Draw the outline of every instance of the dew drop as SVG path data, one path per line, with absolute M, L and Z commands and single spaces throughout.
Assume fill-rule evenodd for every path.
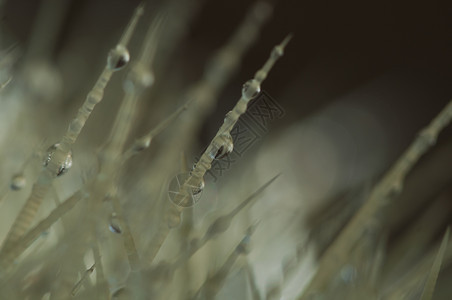
M 110 217 L 109 224 L 109 230 L 114 233 L 119 234 L 123 233 L 117 216 L 116 213 L 112 213 Z
M 280 46 L 276 46 L 272 51 L 271 56 L 275 59 L 277 59 L 283 56 L 284 52 L 284 48 L 283 47 L 279 45 Z
M 194 196 L 198 195 L 203 191 L 205 186 L 205 182 L 203 178 L 202 178 L 198 185 L 196 186 L 192 186 L 192 195 Z
M 224 134 L 223 134 L 220 136 L 222 145 L 220 147 L 216 153 L 214 157 L 216 159 L 221 159 L 230 154 L 233 150 L 233 140 L 232 136 L 228 133 Z
M 50 161 L 52 157 L 52 156 L 57 148 L 59 144 L 57 143 L 55 144 L 54 144 L 47 149 L 47 153 L 45 159 L 43 163 L 44 166 L 47 166 Z
M 115 71 L 122 69 L 129 61 L 130 60 L 130 56 L 128 51 L 125 47 L 121 45 L 117 45 L 116 47 L 111 50 L 110 51 L 108 55 L 107 64 L 108 68 Z
M 242 90 L 242 97 L 246 100 L 248 101 L 254 98 L 258 95 L 261 90 L 260 83 L 255 79 L 253 79 L 248 81 L 243 85 Z
M 60 165 L 57 172 L 56 176 L 60 176 L 66 173 L 72 166 L 73 159 L 72 158 L 72 151 L 69 151 L 69 152 L 64 160 Z M 51 146 L 47 149 L 47 154 L 44 161 L 43 165 L 46 167 L 48 165 L 60 144 L 56 143 Z
M 151 137 L 150 136 L 146 136 L 143 138 L 139 138 L 141 139 L 136 140 L 133 146 L 133 151 L 136 153 L 138 153 L 146 149 L 150 146 L 151 141 Z
M 64 162 L 60 168 L 58 173 L 57 176 L 59 176 L 65 173 L 71 168 L 72 164 L 72 152 L 69 152 Z
M 11 190 L 17 191 L 20 190 L 25 187 L 26 183 L 26 179 L 24 175 L 22 174 L 15 174 L 11 179 L 11 181 L 10 186 Z

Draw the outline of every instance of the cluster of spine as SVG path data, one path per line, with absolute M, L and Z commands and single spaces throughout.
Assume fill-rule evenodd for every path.
M 83 222 L 70 240 L 68 235 L 60 240 L 68 244 L 72 257 L 68 262 L 63 255 L 54 258 L 54 263 L 59 265 L 59 274 L 48 287 L 43 289 L 40 296 L 50 293 L 50 299 L 63 299 L 69 297 L 92 297 L 96 299 L 118 298 L 128 290 L 136 286 L 158 297 L 163 294 L 156 284 L 140 283 L 143 279 L 162 277 L 162 263 L 153 263 L 154 259 L 171 229 L 179 227 L 183 208 L 166 202 L 165 217 L 150 245 L 139 254 L 132 231 L 121 203 L 122 193 L 119 188 L 122 168 L 128 160 L 149 147 L 153 138 L 171 124 L 184 112 L 193 107 L 186 116 L 193 120 L 185 133 L 192 134 L 198 130 L 202 121 L 212 109 L 212 99 L 216 97 L 237 68 L 241 57 L 256 39 L 259 29 L 270 14 L 271 8 L 267 3 L 257 2 L 252 8 L 242 24 L 227 44 L 214 55 L 203 78 L 188 91 L 183 105 L 153 129 L 127 147 L 126 143 L 130 135 L 140 98 L 145 90 L 152 86 L 154 79 L 152 67 L 165 22 L 165 17 L 157 16 L 149 28 L 141 48 L 141 53 L 135 60 L 129 53 L 127 46 L 144 11 L 143 4 L 138 7 L 116 46 L 109 52 L 105 67 L 60 141 L 49 147 L 43 161 L 42 168 L 22 209 L 19 213 L 2 245 L 0 256 L 2 295 L 14 297 L 14 288 L 6 288 L 5 282 L 13 279 L 22 255 L 48 230 L 58 221 L 62 221 L 64 233 L 69 234 L 74 229 L 66 215 L 80 205 L 86 210 Z M 124 96 L 108 137 L 98 152 L 99 167 L 97 173 L 86 181 L 82 187 L 65 200 L 60 202 L 54 186 L 56 178 L 68 172 L 72 165 L 72 148 L 94 109 L 103 100 L 104 92 L 113 74 L 125 68 L 132 61 L 123 83 Z M 261 84 L 277 59 L 281 57 L 288 38 L 281 44 L 276 46 L 267 62 L 243 88 L 242 96 L 238 103 L 226 117 L 225 122 L 209 146 L 207 154 L 203 156 L 189 177 L 188 182 L 206 172 L 205 156 L 212 160 L 229 154 L 233 148 L 230 132 L 240 116 L 245 112 L 247 103 L 259 93 Z M 109 226 L 112 232 L 120 234 L 131 274 L 124 278 L 125 286 L 112 293 L 113 287 L 109 287 L 101 246 L 97 240 L 98 228 L 104 226 L 103 221 L 97 217 L 105 214 L 105 203 L 111 207 Z M 165 280 L 170 280 L 177 269 L 184 268 L 189 259 L 210 240 L 215 239 L 229 228 L 234 217 L 275 180 L 277 175 L 229 213 L 221 216 L 214 221 L 200 240 L 184 238 L 188 245 L 172 263 L 164 265 Z M 190 297 L 194 299 L 211 298 L 218 292 L 238 257 L 250 251 L 250 239 L 256 225 L 249 227 L 244 237 L 216 273 L 208 278 Z M 42 203 L 49 196 L 54 198 L 56 206 L 47 216 L 32 226 Z M 12 176 L 11 190 L 21 190 L 26 183 L 23 173 Z M 91 252 L 94 261 L 90 267 L 85 267 L 83 256 Z M 138 298 L 143 297 L 143 292 L 128 291 Z M 95 286 L 91 278 L 96 273 Z M 184 141 L 181 146 L 188 145 Z

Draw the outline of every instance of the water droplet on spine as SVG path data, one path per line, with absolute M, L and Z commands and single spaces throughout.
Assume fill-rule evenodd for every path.
M 143 138 L 139 138 L 141 139 L 136 140 L 133 146 L 133 151 L 136 153 L 140 152 L 146 149 L 150 146 L 151 141 L 151 137 L 150 136 L 146 136 Z
M 202 178 L 198 185 L 197 186 L 193 186 L 192 188 L 192 192 L 193 196 L 199 195 L 203 190 L 205 186 L 205 182 L 203 178 Z
M 130 58 L 129 52 L 128 51 L 124 46 L 120 45 L 118 45 L 109 52 L 107 60 L 107 64 L 108 68 L 114 71 L 116 71 L 121 69 L 129 62 Z
M 16 191 L 20 190 L 25 187 L 26 183 L 26 179 L 24 175 L 22 174 L 16 174 L 11 178 L 11 182 L 10 187 L 12 190 Z
M 69 151 L 69 152 L 64 160 L 60 165 L 56 175 L 60 176 L 66 173 L 71 168 L 73 160 L 72 159 L 72 151 Z M 51 146 L 47 149 L 47 154 L 44 161 L 43 166 L 47 167 L 52 158 L 60 144 L 56 143 Z
M 116 213 L 112 213 L 110 217 L 109 224 L 109 230 L 114 233 L 119 234 L 123 233 L 117 216 Z
M 230 154 L 233 150 L 233 140 L 232 136 L 228 133 L 227 133 L 220 135 L 222 145 L 220 147 L 216 153 L 214 157 L 216 159 L 221 159 Z
M 246 100 L 248 101 L 254 98 L 260 93 L 261 89 L 260 84 L 256 79 L 253 79 L 248 81 L 243 85 L 242 90 L 242 97 Z
M 271 56 L 275 59 L 282 57 L 284 53 L 284 49 L 283 47 L 279 45 L 280 46 L 276 46 L 272 51 Z

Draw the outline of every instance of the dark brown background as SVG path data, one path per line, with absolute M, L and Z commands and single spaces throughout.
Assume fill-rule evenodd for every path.
M 275 11 L 272 19 L 264 28 L 260 39 L 246 56 L 239 75 L 229 84 L 229 88 L 237 94 L 242 83 L 250 77 L 266 58 L 272 46 L 292 31 L 294 38 L 287 50 L 286 55 L 276 66 L 264 86 L 288 111 L 284 123 L 294 122 L 386 72 L 397 69 L 401 80 L 414 75 L 424 81 L 429 93 L 428 99 L 401 97 L 393 109 L 403 111 L 408 107 L 413 115 L 422 119 L 423 124 L 451 97 L 452 61 L 452 14 L 450 1 L 347 1 L 275 1 Z M 112 0 L 97 1 L 85 0 L 70 1 L 66 0 L 53 2 L 68 2 L 68 7 L 54 48 L 47 51 L 57 63 L 61 60 L 61 53 L 68 47 L 73 47 L 91 69 L 78 69 L 71 79 L 76 86 L 83 86 L 85 82 L 91 82 L 103 62 L 102 58 L 117 38 L 118 33 L 126 23 L 138 1 Z M 190 61 L 190 76 L 194 79 L 200 74 L 207 54 L 222 45 L 246 13 L 252 1 L 205 1 L 186 37 L 174 57 L 174 61 L 185 60 Z M 16 0 L 3 2 L 2 27 L 11 41 L 26 49 L 40 1 Z M 226 97 L 220 101 L 226 106 L 235 101 Z M 159 5 L 157 1 L 147 3 L 150 10 Z M 66 77 L 71 72 L 63 67 L 63 73 Z

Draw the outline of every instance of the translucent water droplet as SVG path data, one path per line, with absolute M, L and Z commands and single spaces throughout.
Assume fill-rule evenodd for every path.
M 11 182 L 10 187 L 11 189 L 16 191 L 20 190 L 25 187 L 26 183 L 26 179 L 24 175 L 22 174 L 16 174 L 11 178 Z
M 47 153 L 43 163 L 44 166 L 47 166 L 50 161 L 52 157 L 52 156 L 57 148 L 59 144 L 54 144 L 47 149 Z
M 112 213 L 110 217 L 109 224 L 109 230 L 114 233 L 119 234 L 123 233 L 121 228 L 120 223 L 116 214 L 117 213 Z
M 232 136 L 228 133 L 220 136 L 222 145 L 220 147 L 216 153 L 214 157 L 216 159 L 221 159 L 230 154 L 233 150 L 233 140 Z
M 151 137 L 149 136 L 145 136 L 145 137 L 138 139 L 137 139 L 133 145 L 133 151 L 136 153 L 140 152 L 146 149 L 150 146 L 151 141 Z
M 271 56 L 276 59 L 282 57 L 284 53 L 284 49 L 283 47 L 279 45 L 279 46 L 274 47 L 274 49 L 272 51 Z
M 243 85 L 242 90 L 242 97 L 246 100 L 248 101 L 254 98 L 260 93 L 261 89 L 260 84 L 256 79 L 253 79 L 248 81 Z
M 107 62 L 108 68 L 115 71 L 122 69 L 129 61 L 130 60 L 130 56 L 128 51 L 125 47 L 121 45 L 117 45 L 116 47 L 111 50 L 110 51 L 108 55 Z
M 66 157 L 62 162 L 59 167 L 56 176 L 60 176 L 66 173 L 71 168 L 73 160 L 72 159 L 72 151 L 69 151 L 69 152 Z M 43 166 L 47 167 L 52 158 L 55 152 L 60 145 L 61 144 L 57 143 L 50 146 L 47 150 L 47 154 L 44 161 Z
M 204 179 L 201 179 L 201 180 L 197 186 L 193 186 L 192 188 L 192 192 L 194 196 L 198 195 L 203 191 L 205 186 L 205 182 Z
M 72 164 L 72 152 L 73 151 L 69 152 L 64 162 L 60 168 L 58 173 L 57 176 L 59 176 L 65 173 L 71 168 Z

